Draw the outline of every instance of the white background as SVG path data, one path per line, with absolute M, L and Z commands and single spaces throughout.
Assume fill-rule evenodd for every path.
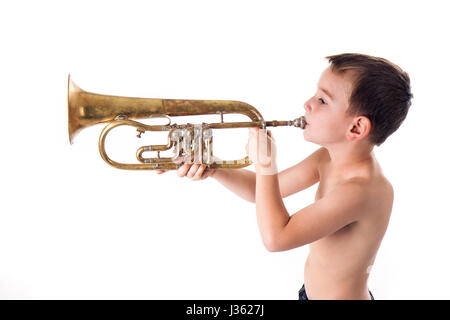
M 303 114 L 303 103 L 313 94 L 320 74 L 327 65 L 325 55 L 347 52 L 358 52 L 384 57 L 399 65 L 410 74 L 415 98 L 409 114 L 401 128 L 374 152 L 395 189 L 395 198 L 391 221 L 369 280 L 369 287 L 377 299 L 448 299 L 450 281 L 448 180 L 449 55 L 448 36 L 450 25 L 443 1 L 379 1 L 369 4 L 362 1 L 124 1 L 14 1 L 0 4 L 0 83 L 2 119 L 0 127 L 1 150 L 0 255 L 0 298 L 7 299 L 110 299 L 295 299 L 303 280 L 303 265 L 308 252 L 307 246 L 278 254 L 265 251 L 257 228 L 254 205 L 235 196 L 212 179 L 198 182 L 177 178 L 173 171 L 160 176 L 150 171 L 129 172 L 112 168 L 102 161 L 97 151 L 97 141 L 102 125 L 83 130 L 70 146 L 67 133 L 67 77 L 68 73 L 82 89 L 98 93 L 159 98 L 240 100 L 255 106 L 267 120 L 288 120 Z M 278 163 L 281 170 L 297 163 L 319 147 L 303 140 L 301 132 L 293 128 L 275 128 L 273 132 L 278 144 Z M 313 201 L 317 185 L 284 200 L 289 213 L 294 213 Z M 225 142 L 220 148 L 218 137 L 215 149 L 236 147 L 243 152 L 248 132 L 242 132 L 241 145 Z M 126 135 L 135 143 L 132 132 Z

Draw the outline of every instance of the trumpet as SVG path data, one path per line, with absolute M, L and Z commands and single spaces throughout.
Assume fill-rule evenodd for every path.
M 71 144 L 78 132 L 87 127 L 101 123 L 107 123 L 100 134 L 98 146 L 101 157 L 108 164 L 118 169 L 135 170 L 176 170 L 184 163 L 203 164 L 210 168 L 242 168 L 252 164 L 248 156 L 235 160 L 219 160 L 213 156 L 213 129 L 258 127 L 264 129 L 268 127 L 291 126 L 304 129 L 306 124 L 304 116 L 288 121 L 265 121 L 259 111 L 249 104 L 240 101 L 220 100 L 183 100 L 127 97 L 98 94 L 84 91 L 74 83 L 69 74 L 68 79 L 68 122 L 69 140 Z M 138 138 L 147 131 L 168 131 L 167 143 L 160 145 L 148 145 L 138 148 L 136 155 L 138 163 L 122 163 L 112 160 L 105 151 L 105 140 L 108 133 L 113 129 L 120 126 L 131 126 L 136 128 Z M 220 116 L 220 122 L 195 124 L 188 123 L 184 124 L 171 123 L 171 117 L 197 115 L 211 115 L 213 114 Z M 244 122 L 223 122 L 224 114 L 241 114 L 247 116 L 252 121 Z M 167 118 L 167 123 L 160 125 L 148 125 L 134 120 L 150 118 Z M 160 157 L 160 152 L 173 149 L 173 157 Z M 155 157 L 146 157 L 142 155 L 147 152 L 157 152 Z

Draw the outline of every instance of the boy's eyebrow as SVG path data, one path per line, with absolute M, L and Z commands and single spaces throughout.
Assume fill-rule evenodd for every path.
M 331 98 L 331 100 L 334 100 L 334 98 L 332 94 L 330 92 L 323 88 L 319 87 L 320 90 L 324 92 L 327 96 Z

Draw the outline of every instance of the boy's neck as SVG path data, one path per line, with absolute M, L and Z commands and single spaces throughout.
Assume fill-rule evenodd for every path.
M 330 164 L 333 169 L 334 170 L 342 172 L 355 167 L 358 166 L 373 162 L 375 158 L 373 151 L 373 145 L 363 144 L 355 144 L 357 143 L 350 144 L 345 144 L 336 145 L 328 146 L 324 146 L 328 151 L 330 158 Z

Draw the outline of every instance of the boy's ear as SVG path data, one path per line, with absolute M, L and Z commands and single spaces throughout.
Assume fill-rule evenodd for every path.
M 355 141 L 364 139 L 369 133 L 371 128 L 371 123 L 369 119 L 364 116 L 360 116 L 355 118 L 351 125 L 350 131 L 349 129 L 346 134 L 348 140 L 351 141 Z

